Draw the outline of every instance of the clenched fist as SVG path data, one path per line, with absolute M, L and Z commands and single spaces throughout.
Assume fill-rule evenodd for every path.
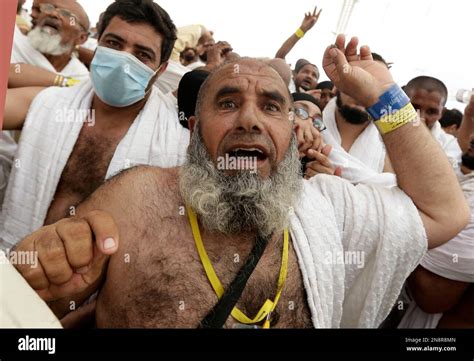
M 36 290 L 40 297 L 47 302 L 78 294 L 82 292 L 99 281 L 104 274 L 109 256 L 117 251 L 119 239 L 118 229 L 113 219 L 108 213 L 100 211 L 92 211 L 82 217 L 63 219 L 54 224 L 45 226 L 23 239 L 16 247 L 14 251 L 24 251 L 35 252 L 38 258 L 37 267 L 33 268 L 29 265 L 16 265 L 18 270 L 34 290 Z

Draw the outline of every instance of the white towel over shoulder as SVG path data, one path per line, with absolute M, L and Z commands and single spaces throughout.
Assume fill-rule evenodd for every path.
M 2 214 L 0 218 L 0 241 L 3 240 L 3 247 L 11 246 L 43 225 L 49 207 L 54 195 L 62 173 L 80 133 L 87 115 L 90 111 L 93 89 L 90 80 L 68 89 L 53 87 L 42 91 L 34 100 L 29 110 L 23 129 L 16 157 L 20 166 L 13 167 L 5 196 Z M 168 96 L 164 95 L 155 86 L 146 104 L 118 145 L 106 174 L 107 179 L 124 169 L 141 164 L 147 164 L 166 168 L 181 165 L 184 161 L 189 140 L 189 131 L 179 124 L 177 112 Z
M 32 46 L 26 36 L 22 34 L 20 30 L 15 25 L 13 43 L 10 63 L 22 63 L 34 65 L 55 73 L 58 73 L 46 57 Z M 89 72 L 85 65 L 75 56 L 73 55 L 71 59 L 64 69 L 59 73 L 62 75 L 72 77 L 81 81 L 89 78 Z
M 314 327 L 319 328 L 355 327 L 368 328 L 377 327 L 389 313 L 399 294 L 405 280 L 419 262 L 427 248 L 426 234 L 419 213 L 410 198 L 397 187 L 379 187 L 364 185 L 354 186 L 347 181 L 333 176 L 320 175 L 304 182 L 304 188 L 299 203 L 290 217 L 292 239 L 299 261 Z

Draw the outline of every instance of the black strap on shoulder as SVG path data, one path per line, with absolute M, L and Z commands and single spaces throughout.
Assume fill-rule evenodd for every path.
M 244 265 L 241 268 L 218 302 L 214 307 L 201 322 L 199 328 L 222 328 L 235 305 L 238 301 L 249 279 L 256 267 L 268 244 L 268 240 L 260 235 L 258 235 L 254 246 Z

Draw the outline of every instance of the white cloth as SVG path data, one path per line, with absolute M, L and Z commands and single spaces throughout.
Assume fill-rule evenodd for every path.
M 199 60 L 195 62 L 187 65 L 187 68 L 191 70 L 194 70 L 201 67 L 205 67 L 206 65 L 206 63 L 205 63 L 200 60 Z
M 89 71 L 85 66 L 74 54 L 68 64 L 59 73 L 52 65 L 46 57 L 32 46 L 26 36 L 22 34 L 20 30 L 15 25 L 13 43 L 10 63 L 22 63 L 34 65 L 52 72 L 77 79 L 82 81 L 89 78 Z
M 15 153 L 17 149 L 17 145 L 10 133 L 10 131 L 1 131 L 0 134 L 0 204 L 2 204 L 6 190 L 11 169 Z M 0 210 L 1 212 L 1 205 Z
M 459 177 L 460 184 L 470 207 L 471 213 L 470 221 L 466 228 L 450 241 L 437 248 L 429 250 L 420 263 L 422 267 L 435 274 L 451 280 L 470 283 L 474 283 L 474 173 L 470 173 Z M 409 305 L 407 311 L 402 319 L 398 328 L 436 328 L 439 321 L 443 313 L 429 314 L 423 311 L 409 295 L 409 290 L 407 290 Z
M 356 140 L 348 153 L 341 146 L 342 142 L 340 134 L 337 127 L 336 118 L 336 98 L 333 98 L 326 106 L 323 112 L 323 121 L 327 128 L 321 133 L 325 143 L 332 145 L 333 149 L 329 157 L 334 166 L 342 167 L 342 177 L 354 184 L 370 184 L 390 187 L 396 185 L 396 178 L 395 174 L 389 173 L 383 173 L 386 154 L 385 146 L 377 129 L 374 123 L 370 123 Z
M 186 73 L 192 70 L 184 66 L 180 63 L 175 61 L 169 60 L 167 68 L 164 73 L 159 76 L 155 83 L 156 86 L 165 94 L 172 92 L 178 89 L 179 83 L 181 79 Z
M 419 213 L 410 198 L 397 187 L 388 188 L 365 185 L 352 186 L 348 181 L 333 176 L 321 175 L 304 182 L 304 188 L 299 203 L 290 217 L 292 238 L 299 262 L 314 327 L 319 328 L 373 328 L 378 326 L 389 313 L 399 294 L 405 280 L 419 262 L 427 248 L 426 234 Z M 358 255 L 363 260 L 362 264 L 337 262 L 337 257 L 352 255 Z
M 0 328 L 62 328 L 61 324 L 46 304 L 28 284 L 25 280 L 8 261 L 4 252 L 0 251 Z
M 47 212 L 56 190 L 60 177 L 83 126 L 86 112 L 90 112 L 93 90 L 90 80 L 73 87 L 65 88 L 51 87 L 38 94 L 30 107 L 23 129 L 16 158 L 21 159 L 21 167 L 14 168 L 10 176 L 0 221 L 0 238 L 4 242 L 3 247 L 11 246 L 43 225 Z M 177 112 L 169 97 L 163 94 L 154 86 L 150 97 L 142 110 L 118 145 L 106 174 L 107 179 L 124 169 L 140 164 L 147 164 L 166 168 L 180 165 L 184 162 L 189 138 L 189 131 L 179 124 Z M 78 118 L 71 118 L 71 114 Z
M 442 129 L 441 125 L 438 120 L 433 126 L 430 132 L 440 145 L 447 156 L 450 163 L 458 175 L 461 175 L 460 168 L 462 155 L 462 151 L 459 145 L 457 138 L 447 133 Z
M 95 51 L 98 45 L 98 40 L 94 38 L 90 37 L 89 37 L 85 43 L 81 45 L 83 47 L 90 50 Z

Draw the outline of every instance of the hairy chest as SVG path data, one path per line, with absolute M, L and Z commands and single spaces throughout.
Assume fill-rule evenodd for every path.
M 141 233 L 134 243 L 125 246 L 110 263 L 106 282 L 100 294 L 96 316 L 99 327 L 196 328 L 204 317 L 213 309 L 218 299 L 208 280 L 195 247 L 190 228 L 187 224 L 186 220 L 182 220 L 177 228 L 175 222 L 160 224 L 159 230 L 152 227 Z M 281 241 L 275 247 L 267 248 L 247 284 L 237 304 L 238 308 L 250 318 L 254 317 L 266 299 L 274 300 L 281 263 Z M 312 326 L 306 300 L 306 296 L 295 252 L 290 246 L 288 266 L 288 275 L 277 307 L 273 315 L 272 327 L 303 328 Z M 225 289 L 245 262 L 249 252 L 231 244 L 225 247 L 225 251 L 217 252 L 210 245 L 208 252 L 216 273 Z M 225 324 L 225 328 L 232 328 L 238 324 L 230 315 Z
M 71 154 L 62 173 L 54 198 L 50 206 L 45 224 L 51 223 L 68 215 L 72 207 L 75 206 L 91 194 L 104 182 L 108 168 L 121 137 L 118 137 L 96 131 L 89 127 L 84 127 L 80 134 Z

